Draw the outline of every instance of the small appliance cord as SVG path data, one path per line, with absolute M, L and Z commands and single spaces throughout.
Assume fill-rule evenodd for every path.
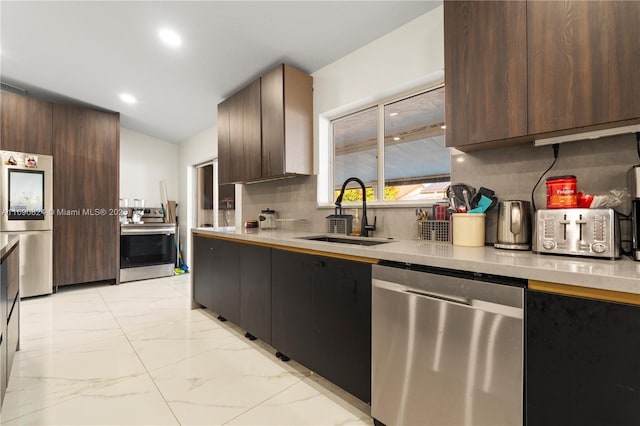
M 559 154 L 559 143 L 552 144 L 553 150 L 554 159 L 552 163 L 542 174 L 534 186 L 531 193 L 531 198 L 533 210 L 534 214 L 537 211 L 534 196 L 535 191 L 544 176 L 553 168 L 557 161 Z M 637 135 L 639 146 L 639 156 L 640 154 L 640 136 Z M 636 134 L 640 135 L 640 132 Z

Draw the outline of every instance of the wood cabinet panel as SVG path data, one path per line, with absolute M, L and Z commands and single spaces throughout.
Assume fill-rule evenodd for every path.
M 445 105 L 446 111 L 446 146 L 461 146 L 527 135 L 527 58 L 526 3 L 517 1 L 510 2 L 494 1 L 481 2 L 473 1 L 444 2 L 445 75 L 446 93 Z
M 119 270 L 119 224 L 117 215 L 109 214 L 109 209 L 117 209 L 119 189 L 119 115 L 57 104 L 53 108 L 54 136 L 54 209 L 77 210 L 79 215 L 56 215 L 54 219 L 53 242 L 53 266 L 54 286 L 117 279 Z
M 262 148 L 262 173 L 266 176 L 282 175 L 285 168 L 284 159 L 285 155 L 284 108 L 284 91 L 283 66 L 278 66 L 261 77 L 261 92 L 263 117 L 262 124 L 262 135 L 263 139 Z
M 529 90 L 528 132 L 534 134 L 581 127 L 636 118 L 640 117 L 640 80 L 637 75 L 640 64 L 640 8 L 637 2 L 611 1 L 528 1 L 527 6 Z
M 263 144 L 262 149 L 262 177 L 267 178 L 281 176 L 288 174 L 312 174 L 313 105 L 312 77 L 303 72 L 283 63 L 262 76 L 262 112 L 263 116 L 262 131 Z
M 637 408 L 640 404 L 640 339 L 640 307 L 636 306 L 533 291 L 526 291 L 526 424 L 530 426 L 563 425 L 636 425 L 638 421 Z
M 260 92 L 261 80 L 257 79 L 242 90 L 243 126 L 243 133 L 242 156 L 236 160 L 240 166 L 240 180 L 254 180 L 262 177 L 261 148 L 262 144 L 261 135 L 261 96 Z
M 218 153 L 221 183 L 236 183 L 266 180 L 293 174 L 311 174 L 313 170 L 313 154 L 312 77 L 290 66 L 281 64 L 230 97 L 219 105 L 219 149 Z M 229 150 L 224 145 L 227 139 L 226 133 L 227 111 L 229 126 Z
M 52 103 L 6 92 L 0 92 L 1 102 L 1 149 L 6 150 L 49 155 L 53 155 L 52 142 Z
M 218 133 L 218 179 L 221 184 L 225 184 L 233 181 L 232 165 L 230 159 L 231 154 L 230 139 L 230 109 L 231 99 L 227 99 L 218 105 L 217 119 Z

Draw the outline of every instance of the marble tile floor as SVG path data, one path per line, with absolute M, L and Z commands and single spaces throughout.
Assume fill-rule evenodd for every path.
M 232 324 L 219 322 L 210 311 L 191 308 L 189 275 L 180 276 L 112 285 L 69 287 L 49 296 L 26 299 L 21 302 L 21 350 L 17 352 L 0 417 L 0 424 L 16 425 L 373 425 L 368 406 L 295 362 L 284 363 L 275 357 L 274 349 L 258 340 L 253 342 L 244 338 L 244 332 Z

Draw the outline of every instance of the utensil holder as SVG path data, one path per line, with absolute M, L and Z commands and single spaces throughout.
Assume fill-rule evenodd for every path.
M 418 224 L 418 239 L 439 242 L 451 243 L 451 222 L 448 220 L 422 220 L 417 222 Z
M 334 214 L 326 217 L 326 224 L 327 228 L 326 232 L 328 233 L 343 234 L 348 235 L 352 233 L 352 229 L 353 215 L 340 215 Z
M 453 245 L 473 247 L 479 247 L 484 246 L 485 240 L 485 214 L 476 214 L 454 213 L 452 222 L 452 237 Z

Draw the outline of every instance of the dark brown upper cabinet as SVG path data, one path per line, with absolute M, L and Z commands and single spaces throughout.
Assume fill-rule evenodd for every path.
M 233 95 L 218 105 L 218 142 L 219 184 L 253 182 L 287 176 L 293 174 L 311 174 L 313 149 L 312 140 L 313 119 L 312 114 L 312 77 L 288 65 L 279 65 Z
M 640 4 L 632 1 L 531 1 L 527 3 L 528 56 L 529 70 L 529 102 L 528 121 L 529 135 L 640 118 L 640 23 Z
M 446 116 L 446 146 L 455 147 L 522 136 L 527 134 L 527 106 L 526 3 L 517 1 L 506 2 L 446 1 L 444 7 L 445 76 L 446 92 L 445 100 Z
M 0 149 L 5 150 L 47 155 L 53 155 L 52 140 L 52 104 L 48 102 L 7 92 L 1 92 L 1 142 Z
M 312 97 L 312 77 L 290 66 L 282 64 L 269 72 L 262 76 L 261 90 L 262 96 L 262 178 L 269 178 L 291 174 L 298 174 L 307 175 L 312 174 L 312 140 L 313 136 Z
M 514 1 L 496 2 L 453 1 L 444 3 L 445 60 L 447 145 L 466 150 L 505 146 L 538 138 L 626 125 L 640 121 L 640 80 L 637 75 L 640 64 L 640 8 L 636 2 L 612 1 Z
M 111 213 L 118 207 L 119 198 L 119 115 L 71 106 L 55 104 L 53 109 L 54 123 L 54 209 L 76 210 L 82 213 L 77 215 L 54 215 L 53 240 L 53 277 L 55 286 L 101 281 L 117 281 L 119 274 L 119 225 L 118 216 Z

